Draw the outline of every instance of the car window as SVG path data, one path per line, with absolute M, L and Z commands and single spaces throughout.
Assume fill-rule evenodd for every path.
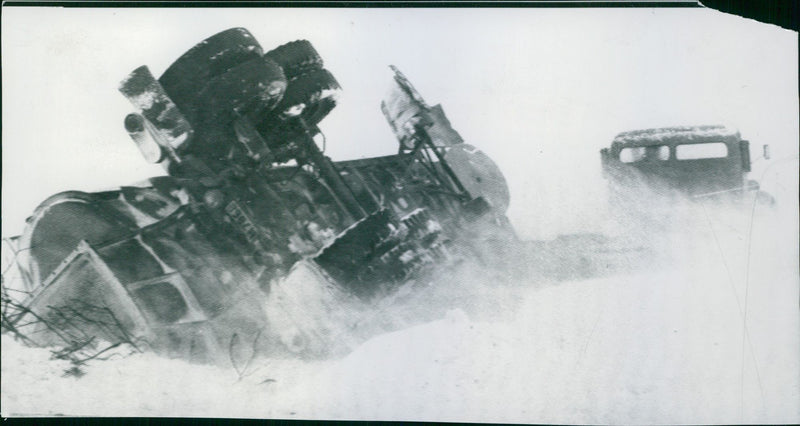
M 721 142 L 715 142 L 713 143 L 690 144 L 678 145 L 676 148 L 676 158 L 679 160 L 690 160 L 716 158 L 724 158 L 728 156 L 728 149 L 726 144 Z
M 670 159 L 670 151 L 668 146 L 662 145 L 660 146 L 634 147 L 626 147 L 621 150 L 619 158 L 624 163 L 632 163 L 645 160 L 650 161 L 665 161 Z

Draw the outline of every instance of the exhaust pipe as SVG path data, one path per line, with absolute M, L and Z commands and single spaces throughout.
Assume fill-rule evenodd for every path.
M 146 129 L 146 119 L 141 115 L 137 113 L 132 113 L 125 116 L 124 125 L 126 130 L 131 138 L 137 146 L 140 152 L 147 162 L 154 164 L 162 162 L 165 157 L 165 151 L 152 137 Z

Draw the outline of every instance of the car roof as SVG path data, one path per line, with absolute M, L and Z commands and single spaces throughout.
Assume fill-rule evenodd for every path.
M 617 135 L 613 140 L 613 144 L 625 146 L 646 146 L 676 143 L 684 143 L 688 144 L 697 143 L 702 143 L 714 141 L 722 141 L 725 139 L 739 139 L 740 135 L 738 130 L 722 125 L 700 125 L 698 126 L 681 126 L 647 129 L 623 132 Z

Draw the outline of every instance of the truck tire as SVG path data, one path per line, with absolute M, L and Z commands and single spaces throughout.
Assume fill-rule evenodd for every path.
M 316 125 L 335 107 L 337 98 L 341 87 L 331 73 L 324 69 L 318 69 L 304 74 L 290 81 L 282 99 L 275 108 L 276 112 L 288 116 L 295 116 L 300 115 L 308 125 Z
M 197 99 L 197 94 L 205 85 L 209 79 L 225 72 L 241 63 L 260 57 L 263 52 L 261 47 L 252 35 L 245 28 L 233 28 L 214 35 L 197 44 L 175 61 L 158 80 L 175 103 L 183 110 Z
M 273 60 L 282 67 L 287 79 L 291 80 L 299 76 L 307 73 L 311 71 L 322 69 L 323 65 L 323 60 L 308 40 L 296 40 L 280 46 L 266 53 L 264 56 Z
M 271 110 L 282 98 L 287 86 L 287 82 L 281 69 L 274 61 L 263 57 L 259 57 L 236 65 L 225 72 L 209 80 L 192 105 L 191 109 L 199 112 L 202 122 L 215 124 L 233 119 L 237 114 L 243 115 Z

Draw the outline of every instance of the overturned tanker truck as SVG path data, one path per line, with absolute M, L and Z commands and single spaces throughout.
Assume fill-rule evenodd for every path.
M 127 335 L 136 337 L 159 355 L 222 365 L 230 363 L 230 348 L 237 342 L 265 354 L 277 352 L 324 356 L 352 338 L 352 330 L 375 303 L 465 259 L 489 259 L 487 239 L 511 244 L 517 239 L 505 215 L 510 196 L 501 172 L 485 154 L 465 143 L 451 126 L 439 105 L 429 106 L 395 67 L 393 91 L 380 106 L 399 142 L 398 154 L 333 163 L 321 149 L 320 121 L 334 108 L 340 87 L 311 44 L 306 40 L 293 41 L 266 52 L 246 29 L 233 28 L 210 37 L 183 54 L 157 80 L 145 65 L 133 71 L 118 88 L 138 110 L 124 118 L 125 128 L 147 161 L 163 165 L 168 173 L 140 184 L 100 193 L 66 192 L 51 196 L 34 211 L 17 243 L 25 285 L 24 312 L 11 319 L 20 327 L 40 327 L 29 334 L 40 346 L 57 342 L 57 308 L 83 306 L 101 307 Z M 106 320 L 81 324 L 99 339 L 112 340 Z M 48 327 L 25 319 L 31 315 L 50 320 Z

